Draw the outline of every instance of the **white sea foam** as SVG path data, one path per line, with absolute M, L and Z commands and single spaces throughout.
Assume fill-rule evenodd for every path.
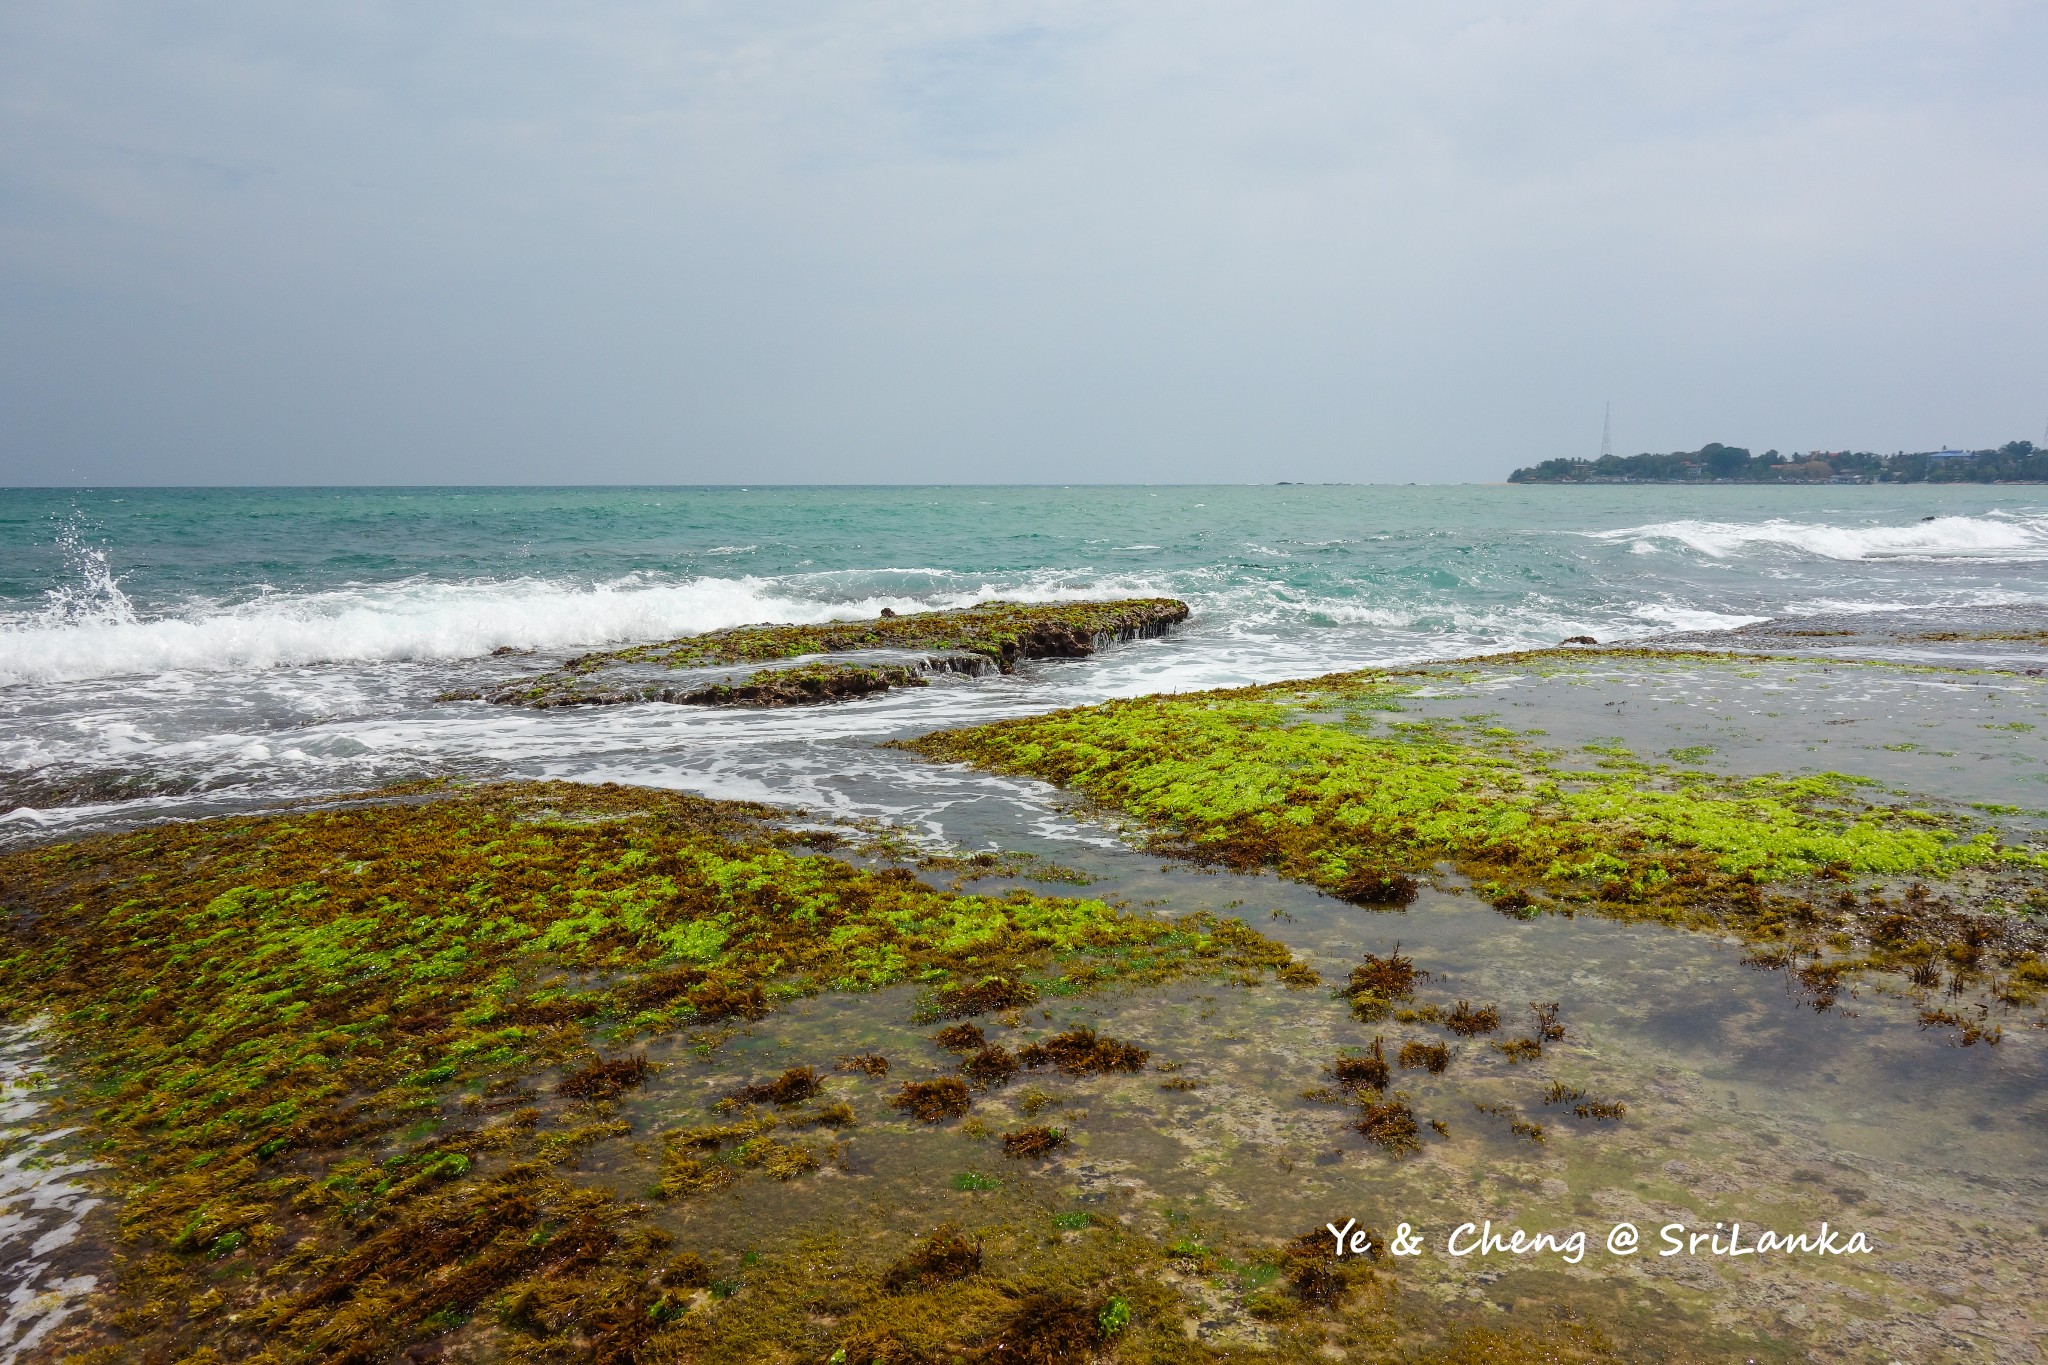
M 552 650 L 667 638 L 756 622 L 806 623 L 875 617 L 885 606 L 900 613 L 963 606 L 998 597 L 1061 601 L 1101 594 L 1105 585 L 1046 581 L 1004 586 L 919 570 L 884 570 L 771 578 L 703 578 L 663 584 L 635 576 L 592 586 L 528 579 L 473 583 L 412 581 L 301 594 L 268 594 L 238 605 L 201 603 L 149 620 L 137 612 L 103 568 L 101 578 L 52 596 L 43 609 L 0 619 L 0 684 L 65 682 L 183 671 L 242 671 L 312 663 L 452 660 L 479 657 L 501 647 Z M 859 581 L 921 578 L 931 585 L 921 593 L 844 594 Z
M 1637 606 L 1633 611 L 1636 616 L 1671 632 L 1694 632 L 1732 629 L 1770 619 L 1766 616 L 1735 614 L 1665 603 L 1651 603 Z
M 1628 544 L 1637 554 L 1681 547 L 1721 560 L 1758 548 L 1785 550 L 1837 561 L 1927 559 L 2037 562 L 2048 559 L 2048 518 L 1991 514 L 1979 516 L 1940 516 L 1903 525 L 1840 526 L 1776 519 L 1747 523 L 1683 519 L 1609 531 L 1576 533 L 1595 540 Z
M 0 1025 L 0 1365 L 9 1365 L 34 1354 L 54 1328 L 81 1311 L 99 1283 L 96 1273 L 79 1273 L 75 1248 L 86 1220 L 102 1201 L 83 1177 L 100 1167 L 97 1162 L 71 1159 L 80 1129 L 59 1125 L 48 1103 L 53 1087 L 47 1077 L 51 1050 L 46 1017 L 20 1025 Z

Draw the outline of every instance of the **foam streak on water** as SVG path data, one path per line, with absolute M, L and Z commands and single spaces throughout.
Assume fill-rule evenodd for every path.
M 97 1259 L 93 1249 L 80 1242 L 84 1224 L 102 1201 L 81 1179 L 98 1164 L 65 1157 L 66 1140 L 81 1130 L 53 1125 L 48 1119 L 47 1082 L 43 1075 L 47 1047 L 40 1023 L 23 1026 L 0 1025 L 0 1365 L 31 1357 L 52 1331 L 81 1309 L 100 1279 L 84 1265 Z
M 2048 503 L 2028 489 L 1909 486 L 1835 489 L 1629 488 L 740 489 L 0 492 L 0 842 L 344 790 L 430 773 L 546 775 L 658 783 L 930 823 L 940 801 L 1027 799 L 984 778 L 943 796 L 875 742 L 895 735 L 1143 692 L 1186 690 L 1555 643 L 1581 633 L 1607 640 L 1728 628 L 1774 616 L 2048 601 Z M 816 622 L 1010 599 L 1055 600 L 1144 594 L 1179 595 L 1195 614 L 1175 635 L 992 680 L 939 679 L 932 687 L 842 706 L 762 714 L 650 705 L 545 713 L 433 702 L 435 695 L 545 668 L 584 649 L 764 621 Z

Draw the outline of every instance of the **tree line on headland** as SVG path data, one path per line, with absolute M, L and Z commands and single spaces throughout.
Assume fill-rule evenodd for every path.
M 1512 483 L 1667 482 L 1821 483 L 1832 482 L 2048 482 L 2048 449 L 2021 439 L 1990 450 L 1880 454 L 1869 452 L 1815 452 L 1787 457 L 1773 449 L 1755 457 L 1748 449 L 1709 443 L 1698 451 L 1626 456 L 1606 455 L 1597 459 L 1557 458 L 1515 470 L 1508 478 Z

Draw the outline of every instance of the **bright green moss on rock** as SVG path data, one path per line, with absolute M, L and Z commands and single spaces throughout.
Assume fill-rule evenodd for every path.
M 903 744 L 921 755 L 1051 780 L 1142 823 L 1162 850 L 1243 869 L 1267 867 L 1359 903 L 1399 903 L 1434 866 L 1450 862 L 1505 907 L 1582 904 L 1622 917 L 1739 926 L 1760 937 L 1814 936 L 1827 913 L 1764 894 L 1830 877 L 1943 877 L 1986 866 L 2032 872 L 2038 860 L 1951 816 L 1873 803 L 1866 780 L 1838 774 L 1731 778 L 1640 762 L 1625 749 L 1594 745 L 1585 756 L 1551 753 L 1501 727 L 1400 719 L 1401 699 L 1429 685 L 1429 672 L 1346 674 L 1263 687 L 1133 699 L 928 736 Z
M 469 1122 L 542 1071 L 583 1065 L 631 1035 L 755 1015 L 804 992 L 1040 974 L 1052 989 L 1288 965 L 1287 951 L 1233 921 L 1139 919 L 1097 901 L 1012 894 L 997 898 L 934 890 L 901 869 L 867 870 L 812 851 L 820 836 L 787 832 L 769 808 L 635 789 L 540 783 L 394 790 L 340 808 L 172 825 L 0 856 L 0 998 L 10 1016 L 48 1015 L 68 1047 L 113 1177 L 126 1194 L 120 1222 L 129 1249 L 109 1330 L 117 1352 L 170 1361 L 203 1347 L 228 1358 L 380 1360 L 536 1279 L 593 1286 L 559 1321 L 623 1359 L 662 1321 L 652 1310 L 661 1240 L 628 1205 L 564 1181 L 555 1171 L 583 1146 L 625 1133 L 603 1102 L 563 1102 L 520 1122 Z M 543 1313 L 508 1341 L 546 1344 L 554 1320 Z

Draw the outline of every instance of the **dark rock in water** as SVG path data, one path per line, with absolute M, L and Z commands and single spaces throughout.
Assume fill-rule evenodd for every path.
M 1571 637 L 1567 637 L 1560 643 L 1567 644 L 1573 644 L 1594 645 L 1598 644 L 1597 639 L 1588 635 L 1577 635 Z
M 0 776 L 0 812 L 22 807 L 40 809 L 142 800 L 152 797 L 175 796 L 208 789 L 214 783 L 190 777 L 157 775 L 54 764 Z
M 896 618 L 897 614 L 893 609 L 884 606 L 879 614 L 882 619 L 892 619 Z
M 965 609 L 898 616 L 887 608 L 876 620 L 805 625 L 757 625 L 580 656 L 553 672 L 512 680 L 490 690 L 443 694 L 439 701 L 476 700 L 541 708 L 654 701 L 701 705 L 784 706 L 850 699 L 905 686 L 922 686 L 931 671 L 1011 673 L 1023 659 L 1084 658 L 1106 644 L 1159 636 L 1189 616 L 1187 604 L 1174 599 L 1153 598 L 1077 603 L 1029 604 L 996 601 Z M 941 652 L 902 663 L 812 663 L 782 670 L 764 669 L 736 682 L 721 681 L 689 688 L 648 681 L 647 670 L 702 668 L 861 651 L 926 651 Z
M 654 644 L 585 655 L 567 662 L 562 672 L 582 675 L 612 664 L 657 664 L 675 669 L 869 649 L 948 650 L 982 654 L 1008 673 L 1020 659 L 1084 657 L 1102 644 L 1161 635 L 1190 614 L 1186 604 L 1175 599 L 1152 598 L 1095 602 L 1032 604 L 994 601 L 959 610 L 884 616 L 871 621 L 743 627 Z
M 638 699 L 700 705 L 724 705 L 762 707 L 814 704 L 877 694 L 895 687 L 927 687 L 927 678 L 910 668 L 899 666 L 866 667 L 851 665 L 824 664 L 794 669 L 757 671 L 737 686 L 722 684 L 686 692 L 665 689 Z M 549 704 L 578 704 L 567 700 Z

